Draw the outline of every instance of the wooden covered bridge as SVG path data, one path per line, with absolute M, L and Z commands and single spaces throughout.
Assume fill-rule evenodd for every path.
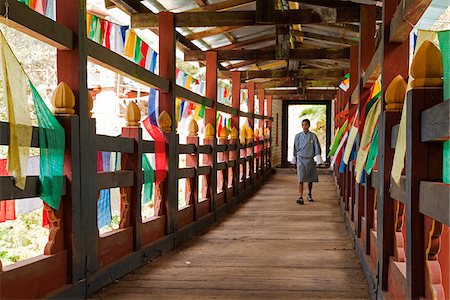
M 56 48 L 57 87 L 53 95 L 54 117 L 45 114 L 32 83 L 21 81 L 14 52 L 1 35 L 2 95 L 9 117 L 0 123 L 0 146 L 9 147 L 7 173 L 0 173 L 0 217 L 10 202 L 40 196 L 44 201 L 44 219 L 49 229 L 47 242 L 42 254 L 11 264 L 0 263 L 0 299 L 59 298 L 135 299 L 154 298 L 299 299 L 322 298 L 450 299 L 450 187 L 449 183 L 450 93 L 450 44 L 448 31 L 430 32 L 410 40 L 411 30 L 430 8 L 448 12 L 448 3 L 428 0 L 294 0 L 192 0 L 105 0 L 101 9 L 84 0 L 0 0 L 1 23 Z M 326 104 L 326 130 L 327 168 L 319 168 L 319 183 L 313 187 L 314 202 L 299 206 L 295 171 L 288 167 L 287 136 L 289 104 Z M 89 86 L 88 64 L 99 65 L 149 88 L 149 99 L 144 110 L 132 101 L 126 102 L 125 120 L 119 136 L 99 134 L 97 120 L 91 116 L 94 99 L 101 88 Z M 118 227 L 106 232 L 100 231 L 100 202 L 104 191 L 120 188 Z M 40 174 L 32 176 L 21 170 L 23 149 L 27 146 L 25 127 L 30 128 L 28 147 L 40 150 Z M 187 76 L 180 84 L 179 58 L 197 62 L 204 69 L 204 93 L 191 82 L 203 80 Z M 38 121 L 33 128 L 19 115 L 28 102 L 19 103 L 21 83 L 24 91 L 31 90 Z M 99 161 L 109 159 L 101 153 L 121 154 L 114 167 L 99 169 Z M 127 17 L 128 24 L 116 24 L 108 13 L 114 9 Z M 146 33 L 157 34 L 155 46 L 141 36 Z M 221 80 L 227 80 L 232 89 L 219 87 Z M 179 127 L 185 112 L 189 126 Z M 152 215 L 142 213 L 151 201 Z M 60 153 L 60 174 L 57 169 L 56 153 Z

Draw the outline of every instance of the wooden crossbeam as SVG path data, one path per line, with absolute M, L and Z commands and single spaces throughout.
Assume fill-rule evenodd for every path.
M 238 42 L 236 42 L 232 44 L 216 48 L 213 50 L 231 50 L 241 48 L 250 45 L 259 43 L 264 42 L 275 39 L 275 34 L 269 34 L 263 36 L 246 40 Z
M 240 28 L 242 27 L 236 26 L 228 26 L 224 27 L 217 27 L 202 31 L 198 32 L 196 32 L 186 35 L 185 37 L 190 40 L 196 40 L 215 35 L 222 34 L 229 32 L 236 29 Z
M 310 32 L 300 31 L 291 30 L 291 34 L 294 36 L 302 37 L 320 42 L 330 42 L 340 44 L 349 45 L 351 46 L 360 44 L 359 43 L 359 38 L 347 39 L 348 38 L 337 37 L 326 35 L 318 34 Z
M 293 89 L 285 90 L 271 90 L 269 89 L 265 91 L 266 96 L 267 95 L 279 96 L 296 95 L 303 94 L 300 90 L 302 89 L 292 90 Z M 306 92 L 307 94 L 316 96 L 319 95 L 334 96 L 336 92 L 336 90 L 323 90 L 307 89 Z
M 309 49 L 292 49 L 290 52 L 289 57 L 293 59 L 336 59 L 349 58 L 350 53 L 349 48 L 339 48 L 335 49 L 331 48 L 313 48 Z M 221 50 L 217 51 L 219 61 L 242 60 L 271 60 L 284 59 L 282 58 L 277 58 L 274 48 L 263 50 L 264 49 L 255 50 Z M 200 51 L 187 51 L 185 54 L 185 61 L 204 61 L 206 56 L 206 52 Z
M 324 79 L 318 80 L 306 80 L 299 78 L 278 78 L 276 79 L 268 80 L 268 81 L 254 84 L 256 89 L 278 88 L 285 87 L 334 87 L 338 85 L 341 81 L 341 79 L 334 79 L 328 80 Z M 241 84 L 241 87 L 247 87 L 251 82 Z
M 256 11 L 223 11 L 221 12 L 184 12 L 175 14 L 175 23 L 177 27 L 203 27 L 226 26 L 256 26 L 261 24 L 256 21 Z M 330 8 L 325 11 L 321 10 L 306 9 L 294 11 L 275 11 L 275 16 L 272 24 L 280 25 L 303 24 L 333 23 L 350 22 L 359 22 L 359 11 L 350 9 L 338 8 Z M 152 28 L 158 26 L 158 19 L 157 15 L 149 13 L 131 14 L 131 28 Z M 267 25 L 269 23 L 262 23 Z
M 293 77 L 304 78 L 314 78 L 318 77 L 323 78 L 342 78 L 345 74 L 345 69 L 299 69 Z M 273 70 L 251 71 L 242 71 L 241 76 L 242 80 L 248 80 L 260 78 L 278 78 L 289 77 L 287 69 L 280 69 L 278 70 Z M 231 78 L 231 71 L 219 71 L 219 78 Z
M 351 1 L 345 1 L 325 0 L 289 0 L 289 2 L 296 2 L 302 4 L 317 6 L 333 8 L 339 8 L 343 7 L 355 9 L 359 10 L 359 4 L 350 2 Z
M 229 9 L 238 7 L 255 1 L 256 0 L 229 0 L 218 3 L 210 4 L 206 5 L 186 11 L 187 12 L 211 12 Z
M 389 42 L 403 42 L 409 38 L 410 33 L 414 26 L 420 19 L 423 14 L 426 10 L 429 5 L 431 4 L 432 0 L 401 0 L 393 17 L 390 24 L 390 29 Z
M 326 100 L 326 101 L 330 100 L 334 98 L 336 92 L 333 92 L 333 94 L 324 94 L 322 95 L 305 93 L 307 94 L 292 94 L 281 96 L 273 96 L 273 100 L 300 100 Z

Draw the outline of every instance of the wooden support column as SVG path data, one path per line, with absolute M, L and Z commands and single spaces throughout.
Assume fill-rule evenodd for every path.
M 389 257 L 394 255 L 394 218 L 395 208 L 393 199 L 390 196 L 389 190 L 393 157 L 394 151 L 390 148 L 391 130 L 392 126 L 398 124 L 400 119 L 399 113 L 393 112 L 385 112 L 385 104 L 383 100 L 382 107 L 382 114 L 379 121 L 379 144 L 378 165 L 379 169 L 378 176 L 377 203 L 377 235 L 379 267 L 378 274 L 378 285 L 385 291 L 388 287 L 388 279 Z M 382 47 L 381 64 L 382 71 L 381 76 L 383 95 L 391 81 L 398 75 L 402 75 L 404 79 L 408 77 L 409 39 L 403 43 L 389 43 L 390 22 L 399 2 L 398 0 L 385 0 L 383 4 L 382 40 L 379 47 Z
M 255 127 L 254 124 L 254 118 L 253 118 L 254 111 L 255 89 L 255 83 L 251 81 L 248 85 L 248 111 L 252 116 L 252 117 L 248 118 L 249 127 L 253 129 L 253 131 Z M 254 162 L 253 158 L 254 156 L 254 148 L 253 137 L 247 137 L 247 141 L 252 141 L 252 145 L 253 144 L 251 148 L 247 148 L 247 155 L 251 154 L 252 158 L 249 163 L 249 168 L 250 184 L 253 184 Z
M 162 12 L 158 14 L 159 30 L 159 75 L 163 78 L 167 79 L 172 83 L 168 92 L 159 91 L 159 113 L 167 112 L 171 119 L 170 127 L 164 132 L 164 136 L 166 143 L 166 148 L 167 158 L 166 160 L 168 176 L 161 185 L 161 195 L 162 199 L 157 199 L 155 207 L 159 207 L 163 215 L 166 215 L 166 234 L 170 234 L 176 231 L 177 227 L 178 203 L 178 182 L 177 175 L 178 161 L 177 148 L 178 140 L 176 135 L 175 96 L 173 93 L 173 88 L 175 84 L 175 26 L 173 13 L 167 12 Z
M 217 209 L 216 197 L 217 195 L 217 154 L 216 150 L 217 142 L 216 134 L 217 130 L 216 121 L 217 109 L 216 111 L 217 95 L 217 81 L 218 77 L 217 70 L 218 63 L 217 56 L 217 52 L 211 51 L 206 52 L 206 97 L 213 100 L 213 107 L 209 109 L 206 109 L 205 116 L 205 125 L 210 127 L 212 132 L 205 134 L 204 143 L 206 145 L 211 145 L 213 150 L 211 157 L 204 155 L 205 159 L 204 163 L 208 164 L 211 168 L 211 172 L 209 175 L 208 183 L 209 195 L 211 203 L 210 210 L 216 213 Z
M 443 97 L 442 88 L 424 87 L 420 88 L 416 88 L 408 92 L 407 107 L 406 138 L 407 142 L 406 147 L 406 162 L 405 166 L 406 172 L 406 245 L 406 274 L 407 286 L 406 290 L 408 299 L 417 299 L 425 297 L 425 278 L 426 274 L 425 261 L 425 253 L 426 245 L 424 239 L 424 215 L 420 213 L 419 209 L 420 195 L 420 181 L 433 181 L 442 182 L 442 143 L 427 143 L 421 142 L 421 112 L 443 101 Z
M 369 65 L 375 52 L 375 39 L 374 39 L 376 28 L 376 6 L 370 5 L 361 5 L 360 8 L 360 34 L 359 57 L 359 61 L 358 84 L 359 82 L 358 108 L 357 113 L 359 118 L 370 94 L 370 89 L 364 87 L 362 80 L 363 80 L 362 76 Z M 356 184 L 356 199 L 358 216 L 357 221 L 357 236 L 361 238 L 361 233 L 362 219 L 367 220 L 367 216 L 365 214 L 365 203 L 364 199 L 365 189 L 362 184 Z M 357 140 L 357 144 L 359 148 L 359 141 L 360 137 L 358 135 Z
M 234 153 L 230 153 L 230 158 L 236 159 L 236 161 L 233 173 L 233 180 L 234 196 L 238 196 L 239 192 L 240 168 L 239 159 L 240 161 L 240 146 L 239 139 L 240 125 L 239 123 L 240 119 L 239 115 L 241 98 L 240 100 L 241 86 L 241 72 L 235 70 L 232 74 L 232 107 L 238 110 L 238 114 L 231 117 L 231 129 L 235 128 L 237 136 L 233 137 L 233 135 L 231 135 L 230 143 L 236 143 L 236 149 Z
M 75 113 L 79 115 L 79 128 L 71 128 L 79 133 L 79 141 L 73 140 L 73 147 L 78 147 L 77 151 L 79 155 L 78 160 L 73 162 L 72 170 L 79 170 L 71 175 L 75 179 L 71 182 L 72 204 L 72 226 L 71 243 L 72 249 L 68 252 L 73 254 L 69 263 L 72 267 L 71 274 L 71 282 L 75 282 L 84 278 L 85 274 L 93 274 L 98 268 L 98 259 L 97 255 L 98 243 L 97 212 L 96 194 L 97 196 L 95 177 L 91 178 L 96 172 L 96 155 L 93 143 L 81 143 L 80 141 L 91 141 L 95 132 L 95 127 L 88 113 L 89 111 L 87 80 L 86 27 L 86 0 L 77 1 L 59 2 L 56 7 L 57 22 L 72 30 L 78 39 L 73 50 L 57 50 L 57 74 L 58 82 L 63 81 L 69 85 L 75 96 Z M 78 126 L 72 123 L 71 126 Z
M 270 170 L 272 166 L 271 162 L 272 154 L 272 121 L 270 120 L 268 120 L 266 124 L 266 128 L 268 128 L 269 132 L 269 137 L 268 135 L 269 140 L 267 144 L 268 148 L 269 148 L 267 152 L 267 163 L 270 173 Z M 272 117 L 272 95 L 268 95 L 266 96 L 267 102 L 267 116 Z
M 190 154 L 186 155 L 186 167 L 190 167 L 195 168 L 196 172 L 196 176 L 193 178 L 187 179 L 186 188 L 186 195 L 187 205 L 194 206 L 194 221 L 197 221 L 199 217 L 198 192 L 198 171 L 199 153 L 197 149 L 194 154 Z M 196 120 L 191 120 L 189 127 L 189 133 L 186 139 L 186 143 L 195 145 L 198 149 L 199 142 L 198 131 L 198 126 Z
M 346 93 L 348 96 L 349 101 L 351 101 L 351 96 L 358 84 L 359 74 L 359 47 L 357 46 L 351 46 L 350 49 L 350 87 Z M 350 106 L 349 104 L 349 108 L 350 110 Z

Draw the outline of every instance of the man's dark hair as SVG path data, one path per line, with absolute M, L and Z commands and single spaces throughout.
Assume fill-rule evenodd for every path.
M 305 119 L 301 121 L 303 122 L 301 123 L 305 122 L 309 125 L 307 126 L 310 126 L 310 120 L 309 119 Z

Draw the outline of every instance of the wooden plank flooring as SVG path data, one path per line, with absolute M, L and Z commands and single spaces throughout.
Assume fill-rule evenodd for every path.
M 95 294 L 91 297 L 98 299 L 315 299 L 369 299 L 369 288 L 350 237 L 347 232 L 338 204 L 335 186 L 331 175 L 325 172 L 319 176 L 320 183 L 314 185 L 313 194 L 316 202 L 301 206 L 295 203 L 297 197 L 296 174 L 277 173 L 268 180 L 255 195 L 237 209 L 235 213 L 227 216 L 215 226 L 210 227 L 208 231 L 190 240 L 177 249 L 161 257 Z

